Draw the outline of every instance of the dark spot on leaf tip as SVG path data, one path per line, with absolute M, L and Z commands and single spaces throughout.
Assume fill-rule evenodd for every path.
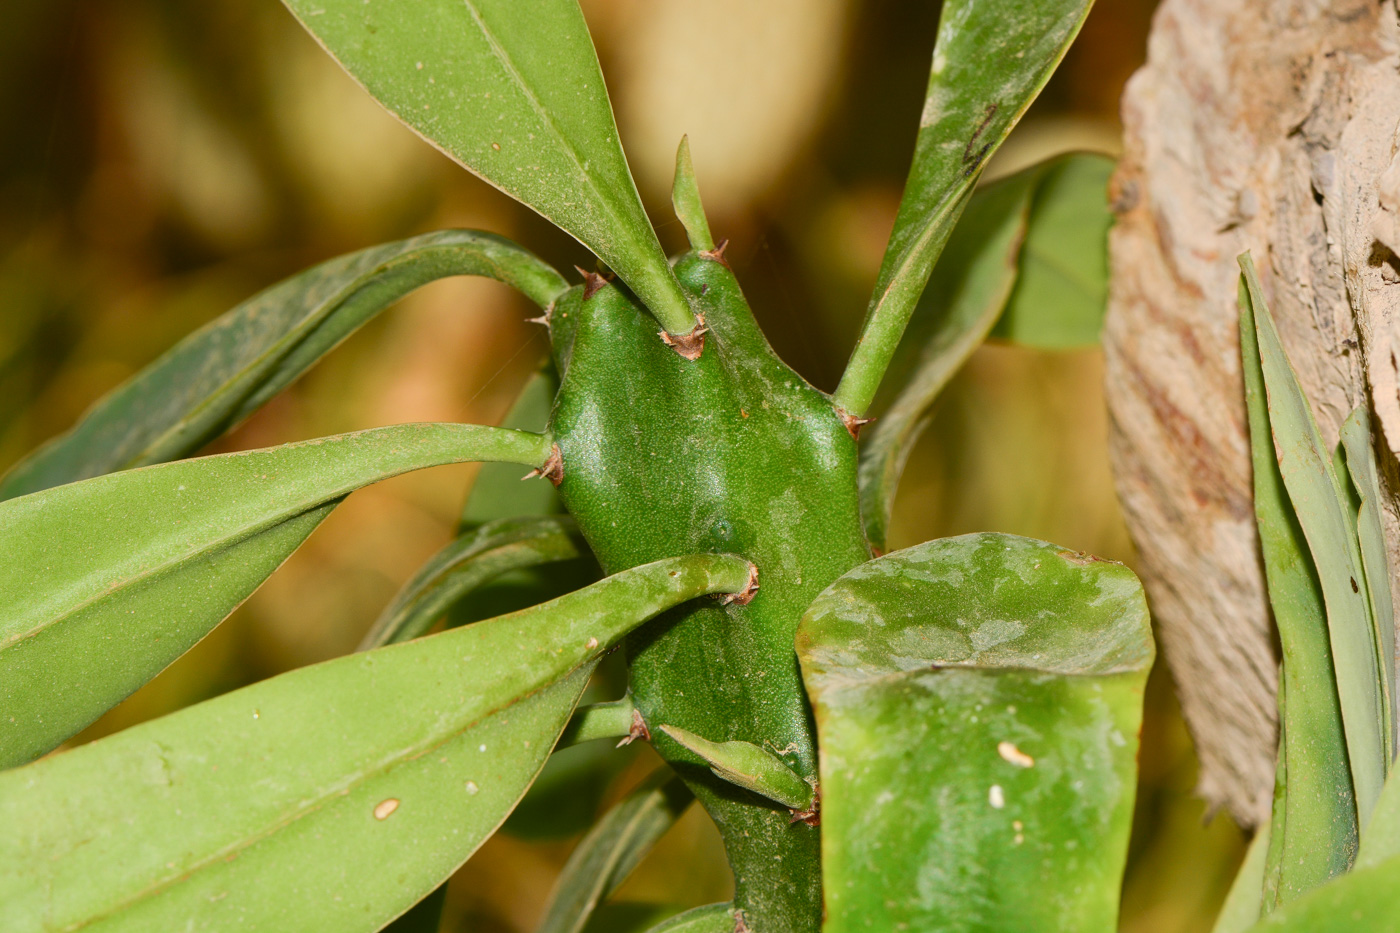
M 718 262 L 732 272 L 732 269 L 725 256 L 725 252 L 729 244 L 728 238 L 718 244 L 714 250 L 702 250 L 697 254 L 703 259 Z
M 664 330 L 660 331 L 659 335 L 663 343 L 672 349 L 683 358 L 689 361 L 695 361 L 702 355 L 704 347 L 704 334 L 708 331 L 703 314 L 696 314 L 697 322 L 690 332 L 680 335 L 674 335 Z
M 521 478 L 525 480 L 542 476 L 547 479 L 556 487 L 560 485 L 564 476 L 562 456 L 559 446 L 555 443 L 552 447 L 548 458 L 542 466 L 531 471 Z

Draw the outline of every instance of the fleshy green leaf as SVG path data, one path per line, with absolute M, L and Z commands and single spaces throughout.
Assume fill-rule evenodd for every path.
M 1280 908 L 1251 928 L 1251 933 L 1394 933 L 1400 925 L 1400 857 L 1393 857 L 1374 865 L 1355 868 Z
M 196 643 L 255 590 L 347 494 L 369 483 L 428 466 L 478 459 L 541 463 L 549 443 L 542 435 L 468 425 L 421 424 L 390 427 L 261 450 L 208 457 L 104 476 L 0 502 L 0 632 L 0 768 L 23 763 L 54 748 L 139 687 Z
M 648 933 L 733 933 L 737 928 L 733 907 L 728 903 L 701 906 L 673 917 L 651 929 Z
M 453 275 L 482 275 L 510 284 L 545 306 L 567 287 L 562 277 L 532 254 L 497 235 L 455 229 L 424 235 L 331 259 L 259 293 L 183 340 L 151 365 L 98 401 L 76 426 L 21 461 L 0 482 L 0 500 L 111 472 L 186 457 L 254 412 L 369 319 L 407 293 L 428 282 Z
M 884 549 L 895 495 L 909 452 L 930 420 L 933 403 L 954 374 L 989 334 L 1052 350 L 1096 342 L 1106 300 L 1106 231 L 1110 217 L 1103 187 L 1114 163 L 1103 156 L 1078 153 L 1055 158 L 980 188 L 971 199 L 945 252 L 941 255 L 905 331 L 874 408 L 876 420 L 862 435 L 860 475 L 863 519 L 873 545 Z
M 1276 456 L 1253 312 L 1241 283 L 1240 343 L 1253 466 L 1254 502 L 1269 598 L 1282 649 L 1279 704 L 1281 729 L 1272 836 L 1261 884 L 1268 879 L 1262 902 L 1264 913 L 1348 869 L 1357 846 L 1358 824 L 1328 632 L 1324 600 L 1304 534 L 1286 490 Z
M 539 933 L 580 933 L 598 905 L 622 884 L 652 847 L 670 828 L 695 798 L 681 780 L 664 768 L 654 774 L 604 815 L 575 848 L 556 883 L 544 917 L 538 928 Z
M 1079 30 L 1093 0 L 1043 0 L 1034 4 L 1011 0 L 948 0 L 942 7 L 929 84 L 911 170 L 859 340 L 833 399 L 848 412 L 862 415 L 869 406 L 936 261 L 985 164 L 1041 90 Z
M 1261 911 L 1261 895 L 1264 879 L 1267 852 L 1270 844 L 1270 830 L 1267 822 L 1257 829 L 1213 927 L 1211 933 L 1242 933 L 1258 921 Z
M 677 217 L 685 228 L 691 248 L 698 251 L 711 251 L 716 248 L 703 207 L 695 174 L 687 136 L 683 136 L 677 151 L 672 193 L 672 204 Z
M 505 193 L 531 207 L 589 247 L 625 281 L 670 332 L 690 331 L 694 315 L 673 276 L 645 213 L 624 156 L 597 57 L 576 0 L 416 0 L 412 3 L 365 3 L 361 0 L 285 0 L 287 6 L 317 39 L 381 104 L 451 157 Z
M 1013 535 L 981 534 L 928 542 L 861 565 L 832 584 L 808 609 L 797 634 L 797 650 L 816 715 L 820 752 L 825 933 L 853 930 L 932 929 L 1046 931 L 1114 929 L 1131 817 L 1143 688 L 1154 653 L 1145 600 L 1137 578 L 1124 566 Z
M 560 748 L 599 739 L 619 739 L 629 735 L 637 712 L 635 705 L 630 696 L 614 701 L 596 703 L 578 707 L 559 741 Z
M 1258 284 L 1248 253 L 1239 256 L 1244 282 L 1241 305 L 1252 311 L 1280 474 L 1310 550 L 1324 600 L 1359 824 L 1366 827 L 1388 770 L 1383 677 L 1354 519 L 1349 516 L 1344 495 L 1306 398 L 1283 349 Z
M 511 570 L 580 558 L 582 542 L 573 519 L 561 516 L 496 520 L 458 537 L 432 556 L 392 599 L 361 642 L 361 650 L 417 638 L 427 632 L 450 607 L 483 584 Z
M 1365 572 L 1372 619 L 1384 675 L 1382 679 L 1383 701 L 1387 726 L 1387 761 L 1393 761 L 1396 753 L 1395 670 L 1395 645 L 1396 625 L 1390 584 L 1391 574 L 1379 509 L 1381 498 L 1368 410 L 1363 406 L 1354 410 L 1341 426 L 1340 439 L 1346 453 L 1347 470 L 1360 501 L 1356 524 L 1363 568 Z
M 680 728 L 661 724 L 661 731 L 701 758 L 718 777 L 795 810 L 802 811 L 810 810 L 814 800 L 814 789 L 798 775 L 777 755 L 756 745 L 741 741 L 714 742 Z
M 1097 346 L 1107 306 L 1108 272 L 1107 237 L 1114 218 L 1108 203 L 1107 186 L 1115 164 L 1109 157 L 1078 152 L 1046 163 L 1036 189 L 1025 238 L 1018 257 L 1017 284 L 991 336 L 1022 345 L 1047 349 L 1066 349 Z
M 520 471 L 509 464 L 484 464 L 479 470 L 464 504 L 458 533 L 475 530 L 480 525 L 499 519 L 551 515 L 564 511 L 553 483 L 522 482 Z M 501 427 L 538 433 L 547 432 L 550 413 L 558 386 L 558 378 L 551 365 L 535 374 L 527 381 L 502 423 Z
M 636 625 L 671 606 L 704 594 L 743 590 L 751 568 L 739 557 L 705 554 L 663 560 L 625 572 L 540 607 L 420 640 L 354 655 L 288 673 L 0 776 L 0 928 L 12 933 L 59 929 L 149 930 L 377 930 L 441 883 L 500 824 L 543 764 L 599 657 Z

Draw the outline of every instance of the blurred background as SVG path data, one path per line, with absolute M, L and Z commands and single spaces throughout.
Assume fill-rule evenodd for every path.
M 0 7 L 0 470 L 75 420 L 89 404 L 194 329 L 276 279 L 336 254 L 442 227 L 484 227 L 520 241 L 562 270 L 592 262 L 580 246 L 453 164 L 394 121 L 328 59 L 275 0 L 6 0 Z M 676 143 L 688 133 L 710 220 L 778 353 L 821 389 L 834 388 L 873 283 L 913 147 L 939 4 L 898 0 L 584 0 L 634 172 L 667 249 L 685 242 L 667 200 Z M 1133 563 L 1108 470 L 1099 352 L 1046 353 L 986 345 L 953 383 L 911 461 L 896 510 L 895 546 L 977 530 L 1017 532 Z M 353 495 L 246 605 L 187 656 L 78 739 L 84 741 L 278 672 L 348 652 L 401 583 L 449 537 L 474 469 L 447 466 L 386 482 Z M 425 287 L 367 326 L 214 450 L 244 449 L 399 422 L 442 420 L 494 423 L 545 351 L 542 331 L 523 322 L 528 308 L 503 285 L 460 278 Z M 1162 664 L 1149 684 L 1139 796 L 1121 926 L 1132 933 L 1208 930 L 1242 853 L 1243 837 L 1224 814 L 1213 819 L 1192 795 L 1196 763 Z M 1069 148 L 1118 152 L 1118 96 L 1143 57 L 1154 0 L 1101 2 L 1055 78 L 988 170 L 989 179 Z M 574 840 L 499 835 L 452 880 L 443 930 L 530 930 Z M 623 888 L 614 920 L 727 899 L 730 883 L 717 834 L 695 807 Z M 608 792 L 613 799 L 656 764 L 648 751 L 634 756 Z

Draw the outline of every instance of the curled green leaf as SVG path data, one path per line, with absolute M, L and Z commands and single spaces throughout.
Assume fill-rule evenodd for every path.
M 775 754 L 754 744 L 741 741 L 714 742 L 678 727 L 662 724 L 661 731 L 706 762 L 716 776 L 797 811 L 812 811 L 816 791 Z
M 107 473 L 186 457 L 249 416 L 363 324 L 409 292 L 430 281 L 454 275 L 484 275 L 512 285 L 544 307 L 568 287 L 562 278 L 534 255 L 501 237 L 473 231 L 450 229 L 339 256 L 262 291 L 184 339 L 155 362 L 99 400 L 75 427 L 34 452 L 0 479 L 0 500 Z

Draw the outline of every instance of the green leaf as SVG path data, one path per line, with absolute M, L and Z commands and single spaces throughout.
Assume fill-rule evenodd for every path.
M 672 193 L 672 205 L 677 217 L 685 228 L 691 248 L 697 251 L 715 251 L 715 243 L 703 207 L 696 179 L 687 136 L 683 136 L 677 150 Z
M 0 768 L 23 763 L 54 748 L 147 681 L 202 638 L 256 589 L 349 492 L 388 477 L 433 465 L 474 460 L 541 462 L 550 445 L 542 435 L 468 425 L 423 424 L 389 427 L 249 452 L 213 456 L 98 477 L 0 503 L 0 631 Z
M 544 917 L 538 928 L 539 933 L 580 933 L 599 904 L 622 884 L 652 847 L 670 828 L 695 798 L 685 785 L 665 767 L 657 771 L 604 815 L 575 848 L 556 883 Z
M 860 337 L 833 400 L 850 414 L 863 414 L 871 402 L 913 309 L 984 165 L 1039 93 L 1078 32 L 1093 0 L 1045 0 L 1030 4 L 1013 0 L 947 0 L 942 8 L 928 88 L 913 163 Z
M 551 515 L 564 511 L 553 483 L 522 482 L 519 470 L 508 464 L 482 464 L 464 504 L 459 526 L 459 533 L 474 530 L 481 525 L 498 519 Z M 547 433 L 549 417 L 559 380 L 552 366 L 547 366 L 527 381 L 502 423 L 502 427 L 538 433 Z
M 621 147 L 609 99 L 588 30 L 576 0 L 418 0 L 410 4 L 365 3 L 361 0 L 285 0 L 287 6 L 324 47 L 386 108 L 464 167 L 533 209 L 582 242 L 619 274 L 669 331 L 682 334 L 693 327 L 693 314 L 673 276 L 645 213 Z
M 1267 852 L 1270 844 L 1270 825 L 1266 822 L 1257 829 L 1213 927 L 1211 933 L 1243 933 L 1259 919 L 1261 911 L 1261 895 L 1264 879 Z
M 1269 598 L 1282 649 L 1279 703 L 1281 730 L 1272 837 L 1263 877 L 1268 879 L 1262 903 L 1264 913 L 1348 869 L 1357 847 L 1358 823 L 1323 595 L 1303 531 L 1291 503 L 1277 459 L 1254 316 L 1245 287 L 1241 282 L 1240 346 L 1252 458 L 1255 510 Z
M 732 904 L 724 903 L 703 906 L 692 909 L 676 916 L 652 928 L 648 933 L 733 933 L 737 929 L 735 914 Z
M 406 912 L 384 928 L 384 933 L 439 933 L 448 885 L 445 883 L 440 885 Z
M 1246 305 L 1253 316 L 1272 430 L 1282 479 L 1310 550 L 1324 600 L 1359 824 L 1366 827 L 1383 784 L 1388 764 L 1385 757 L 1387 723 L 1382 685 L 1383 675 L 1358 543 L 1334 466 L 1320 435 L 1307 400 L 1288 361 L 1263 298 L 1248 252 L 1239 257 L 1245 288 L 1241 293 L 1242 314 Z
M 11 933 L 58 929 L 148 930 L 377 930 L 446 879 L 504 819 L 544 763 L 599 657 L 635 626 L 669 607 L 705 594 L 742 590 L 751 566 L 734 556 L 705 554 L 663 560 L 622 573 L 546 605 L 450 632 L 297 670 L 0 776 L 0 927 Z
M 1313 890 L 1287 905 L 1280 908 L 1251 928 L 1252 933 L 1393 933 L 1400 928 L 1400 857 L 1393 857 L 1374 865 L 1363 867 L 1359 864 L 1355 869 Z
M 1031 208 L 1026 235 L 1018 257 L 1018 275 L 1015 288 L 991 336 L 1026 346 L 1048 349 L 1070 349 L 1098 345 L 1106 310 L 1109 274 L 1107 240 L 1113 217 L 1106 190 L 1116 162 L 1106 156 L 1078 153 L 1058 158 L 1044 165 Z
M 433 555 L 390 601 L 360 644 L 361 651 L 422 636 L 451 606 L 487 582 L 508 571 L 580 558 L 582 542 L 573 519 L 563 516 L 497 519 L 462 535 Z
M 559 741 L 560 748 L 600 739 L 619 739 L 630 735 L 634 720 L 638 713 L 630 696 L 614 701 L 596 703 L 579 707 L 575 712 Z
M 714 742 L 680 728 L 661 724 L 660 730 L 702 759 L 716 776 L 797 811 L 809 811 L 814 804 L 814 789 L 774 753 L 751 743 L 739 741 Z
M 1363 406 L 1353 411 L 1341 427 L 1340 440 L 1345 449 L 1347 469 L 1360 500 L 1356 524 L 1376 640 L 1383 669 L 1383 707 L 1386 714 L 1387 761 L 1393 761 L 1396 753 L 1395 672 L 1396 625 L 1390 583 L 1391 575 L 1379 507 L 1381 496 L 1368 410 Z
M 111 472 L 186 457 L 249 416 L 369 319 L 407 293 L 428 282 L 453 275 L 483 275 L 511 284 L 543 307 L 567 287 L 562 278 L 532 254 L 502 238 L 472 231 L 454 230 L 424 235 L 331 259 L 259 293 L 186 338 L 151 365 L 98 401 L 76 426 L 21 461 L 0 482 L 0 500 Z
M 1132 809 L 1143 689 L 1154 651 L 1142 587 L 1126 567 L 1040 542 L 999 533 L 943 539 L 896 552 L 853 569 L 825 590 L 803 617 L 796 644 L 819 735 L 825 933 L 861 930 L 1045 931 L 1114 929 Z

